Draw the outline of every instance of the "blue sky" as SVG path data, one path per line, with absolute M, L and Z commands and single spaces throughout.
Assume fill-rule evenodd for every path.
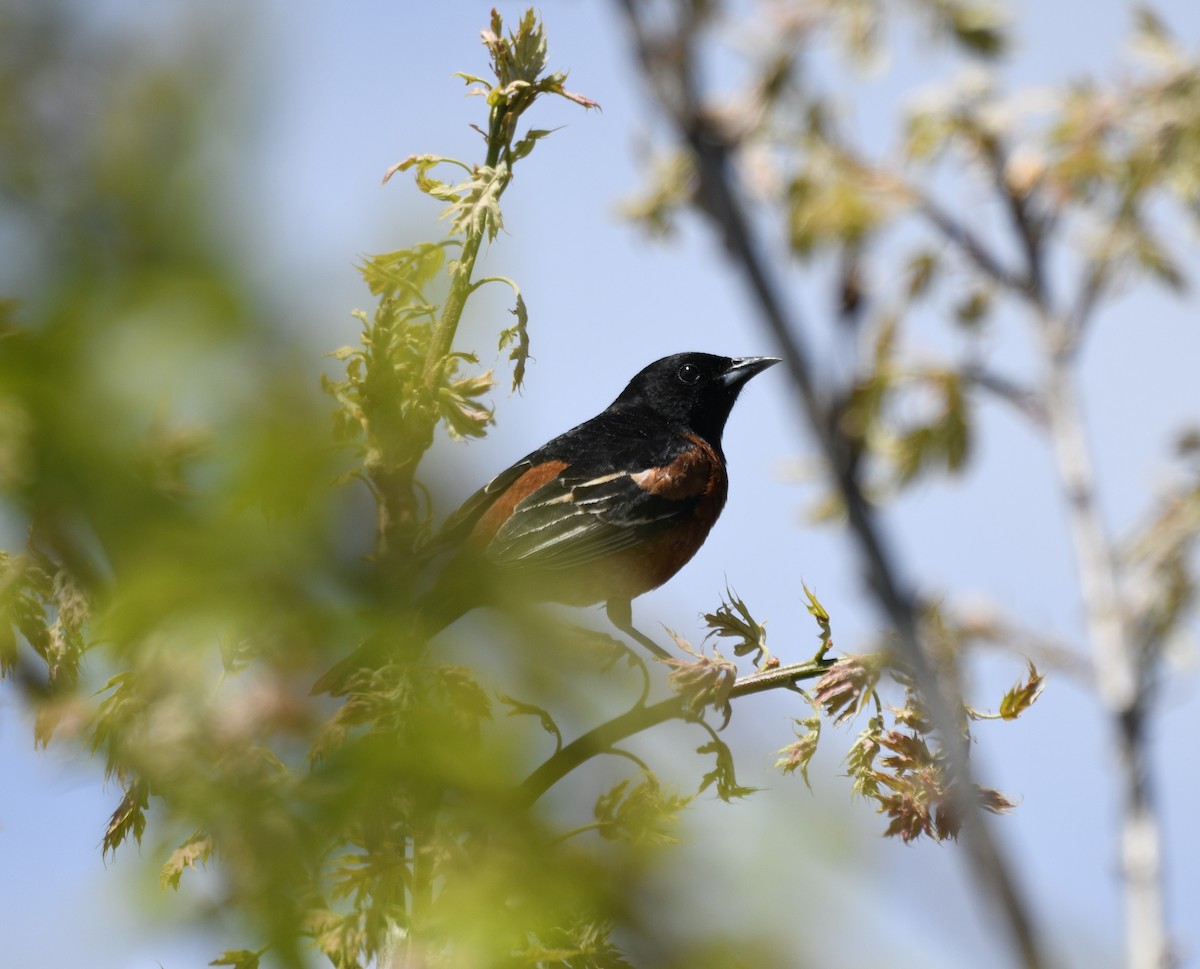
M 210 160 L 225 182 L 213 209 L 233 222 L 265 299 L 320 351 L 355 341 L 358 326 L 349 313 L 370 303 L 353 267 L 356 257 L 436 235 L 436 208 L 402 177 L 381 188 L 382 172 L 412 152 L 475 157 L 481 109 L 451 72 L 485 70 L 478 34 L 492 5 L 461 0 L 441 4 L 193 3 L 178 0 L 153 9 L 163 23 L 207 8 L 246 24 L 228 38 L 242 50 L 241 100 L 254 136 Z M 655 131 L 613 5 L 591 0 L 554 0 L 543 5 L 554 64 L 571 69 L 569 85 L 603 104 L 588 115 L 566 102 L 545 104 L 534 124 L 565 127 L 540 144 L 505 196 L 506 236 L 487 253 L 485 271 L 518 279 L 529 305 L 534 360 L 522 397 L 496 396 L 496 430 L 482 443 L 438 447 L 441 509 L 447 512 L 493 471 L 606 405 L 635 371 L 658 356 L 688 348 L 748 356 L 774 352 L 713 241 L 691 221 L 670 245 L 648 241 L 616 215 L 620 200 L 638 189 L 643 147 Z M 877 963 L 882 945 L 892 966 L 997 967 L 1010 964 L 973 898 L 954 845 L 905 847 L 878 839 L 883 824 L 850 793 L 833 754 L 813 771 L 816 796 L 771 771 L 775 750 L 788 741 L 793 703 L 773 697 L 737 714 L 729 731 L 745 782 L 767 790 L 734 809 L 705 799 L 690 813 L 689 845 L 663 885 L 721 924 L 763 927 L 833 969 Z M 103 788 L 98 767 L 66 754 L 34 752 L 24 714 L 0 691 L 0 756 L 9 770 L 0 798 L 0 920 L 11 965 L 138 967 L 203 966 L 228 939 L 173 928 L 169 897 L 151 926 L 127 904 L 139 864 L 132 854 L 104 866 L 97 843 L 117 792 Z M 796 485 L 787 470 L 811 451 L 780 373 L 772 370 L 749 385 L 725 436 L 732 480 L 726 513 L 698 558 L 668 586 L 635 602 L 635 616 L 699 639 L 698 611 L 713 607 L 727 580 L 769 621 L 773 648 L 787 660 L 811 653 L 815 632 L 799 600 L 801 580 L 814 587 L 834 618 L 836 639 L 848 649 L 869 641 L 879 623 L 845 534 L 803 521 L 813 489 Z M 1018 812 L 994 824 L 1065 966 L 1117 965 L 1120 924 L 1108 729 L 1088 692 L 1059 676 L 1030 716 L 1015 725 L 982 725 L 975 757 L 983 778 L 1022 799 Z M 885 516 L 899 556 L 922 591 L 997 602 L 1031 626 L 1079 642 L 1080 625 L 1074 569 L 1047 448 L 1007 414 L 986 408 L 980 449 L 965 481 L 920 486 Z M 1194 302 L 1137 289 L 1106 313 L 1085 357 L 1084 383 L 1107 517 L 1115 530 L 1135 523 L 1164 474 L 1170 433 L 1200 411 L 1193 373 L 1200 353 Z M 1200 937 L 1190 915 L 1200 910 L 1200 839 L 1191 821 L 1200 786 L 1190 770 L 1190 727 L 1200 713 L 1192 648 L 1173 657 L 1154 734 L 1167 849 L 1171 912 L 1184 965 L 1195 966 Z M 1037 86 L 1114 69 L 1132 16 L 1124 5 L 1062 0 L 1018 7 L 1018 49 L 1002 75 L 1011 86 Z M 850 122 L 880 148 L 895 143 L 894 107 L 958 69 L 944 54 L 925 48 L 906 52 L 850 89 Z M 472 304 L 464 340 L 491 362 L 494 330 L 508 325 L 509 294 L 498 289 Z M 817 343 L 828 338 L 828 284 L 812 273 L 789 276 L 790 295 Z M 87 6 L 99 29 L 158 36 L 144 4 L 107 0 Z M 1200 6 L 1174 0 L 1157 7 L 1193 50 L 1200 35 Z M 988 660 L 978 670 L 982 697 L 994 696 L 1021 673 L 1018 663 Z M 840 927 L 827 938 L 812 938 L 812 925 Z

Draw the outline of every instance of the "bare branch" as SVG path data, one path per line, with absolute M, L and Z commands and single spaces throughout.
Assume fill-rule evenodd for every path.
M 1108 288 L 1110 267 L 1108 261 L 1102 257 L 1093 257 L 1087 264 L 1078 292 L 1067 323 L 1072 341 L 1072 348 L 1076 348 L 1080 345 L 1092 318 L 1096 307 Z
M 981 147 L 990 164 L 996 189 L 1003 199 L 1014 229 L 1021 241 L 1026 264 L 1027 293 L 1043 311 L 1047 311 L 1050 302 L 1044 270 L 1044 259 L 1042 245 L 1043 227 L 1040 219 L 1031 211 L 1030 202 L 1031 189 L 1025 190 L 1013 184 L 1008 177 L 1008 155 L 998 137 L 991 135 L 982 139 Z
M 905 189 L 918 212 L 937 229 L 949 242 L 953 244 L 980 270 L 1000 287 L 1015 294 L 1028 297 L 1034 292 L 1032 281 L 1009 270 L 967 226 L 952 216 L 930 198 L 911 185 L 906 185 Z
M 1021 385 L 1008 377 L 986 369 L 979 364 L 969 364 L 963 368 L 962 375 L 965 380 L 972 385 L 987 391 L 1002 401 L 1011 405 L 1034 424 L 1044 427 L 1047 421 L 1044 404 L 1039 394 L 1030 388 Z
M 1132 969 L 1157 969 L 1170 964 L 1163 893 L 1161 833 L 1151 793 L 1146 736 L 1147 699 L 1143 675 L 1120 584 L 1113 549 L 1107 536 L 1096 497 L 1094 471 L 1079 404 L 1080 397 L 1072 367 L 1073 354 L 1050 345 L 1046 400 L 1049 429 L 1067 507 L 1067 513 L 1079 571 L 1087 629 L 1095 649 L 1094 668 L 1099 693 L 1115 724 L 1118 753 L 1118 778 L 1123 788 L 1124 805 L 1121 817 L 1121 860 L 1125 894 L 1127 938 L 1127 965 Z

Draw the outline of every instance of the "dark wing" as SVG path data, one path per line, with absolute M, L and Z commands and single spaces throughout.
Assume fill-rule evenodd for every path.
M 460 546 L 477 524 L 499 498 L 537 463 L 534 456 L 530 455 L 504 470 L 471 496 L 454 512 L 447 518 L 434 540 L 438 547 Z
M 569 468 L 518 502 L 486 547 L 485 555 L 500 566 L 552 570 L 567 569 L 636 547 L 669 528 L 693 521 L 698 505 L 712 492 L 714 467 L 705 459 L 690 461 L 687 480 L 675 478 L 665 485 L 664 468 L 616 471 L 589 477 L 575 476 Z
M 594 478 L 577 481 L 563 475 L 549 482 L 520 502 L 487 546 L 486 557 L 500 565 L 554 570 L 574 567 L 637 546 L 672 525 L 689 520 L 698 498 L 674 499 L 651 495 L 641 488 L 629 472 L 614 472 Z
M 645 420 L 624 421 L 606 413 L 558 437 L 498 475 L 449 518 L 439 537 L 439 543 L 472 546 L 498 566 L 554 570 L 572 568 L 637 546 L 669 528 L 693 521 L 702 502 L 719 513 L 725 490 L 723 464 L 716 450 L 698 438 L 657 428 Z

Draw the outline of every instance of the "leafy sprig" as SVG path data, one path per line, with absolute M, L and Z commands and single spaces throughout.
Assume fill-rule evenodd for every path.
M 474 269 L 482 244 L 494 242 L 504 225 L 500 201 L 515 168 L 551 131 L 531 128 L 518 138 L 519 122 L 540 96 L 558 95 L 586 108 L 598 107 L 592 100 L 564 88 L 565 72 L 546 73 L 548 50 L 544 27 L 530 8 L 508 34 L 497 11 L 482 34 L 496 82 L 460 73 L 486 101 L 485 159 L 477 164 L 433 154 L 412 155 L 393 166 L 384 175 L 385 184 L 395 173 L 412 171 L 418 190 L 445 205 L 440 217 L 449 223 L 449 239 L 367 258 L 361 272 L 379 301 L 373 315 L 358 314 L 363 323 L 362 347 L 341 349 L 334 356 L 345 364 L 345 378 L 326 378 L 324 386 L 340 405 L 334 419 L 340 438 L 356 447 L 363 464 L 349 475 L 365 479 L 380 503 L 377 543 L 379 554 L 395 561 L 421 541 L 428 512 L 421 514 L 414 475 L 420 459 L 430 446 L 439 421 L 454 439 L 482 437 L 492 421 L 492 410 L 482 401 L 493 388 L 493 371 L 462 373 L 463 364 L 476 365 L 478 357 L 452 348 L 468 297 L 486 282 L 502 282 L 514 289 L 516 323 L 499 334 L 498 349 L 509 351 L 514 391 L 523 385 L 530 349 L 527 305 L 515 282 L 499 275 L 474 280 Z M 441 302 L 431 295 L 435 283 L 444 283 L 449 289 Z M 457 170 L 455 181 L 439 178 L 435 172 L 448 167 Z M 443 253 L 455 249 L 457 257 L 447 264 Z

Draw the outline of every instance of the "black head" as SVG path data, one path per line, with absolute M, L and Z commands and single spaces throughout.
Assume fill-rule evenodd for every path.
M 778 362 L 777 358 L 765 357 L 733 358 L 694 352 L 672 355 L 652 363 L 635 376 L 614 403 L 615 408 L 644 408 L 667 420 L 699 435 L 714 446 L 718 446 L 726 421 L 743 386 L 752 377 Z

